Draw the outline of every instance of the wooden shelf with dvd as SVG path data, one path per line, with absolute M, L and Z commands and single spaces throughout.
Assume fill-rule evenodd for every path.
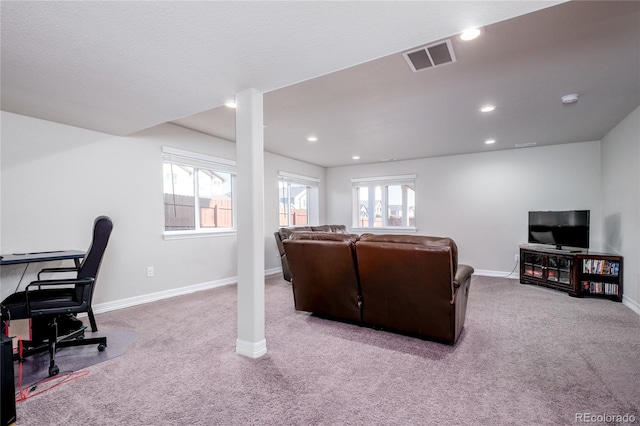
M 599 297 L 608 298 L 620 302 L 622 301 L 623 285 L 622 279 L 623 269 L 623 259 L 621 256 L 606 254 L 589 253 L 576 255 L 575 281 L 578 287 L 579 296 L 583 297 Z
M 610 299 L 618 302 L 622 301 L 623 286 L 622 279 L 623 256 L 604 253 L 582 252 L 574 252 L 556 249 L 551 246 L 532 244 L 522 244 L 520 248 L 520 282 L 524 284 L 531 284 L 543 286 L 567 292 L 570 296 L 579 297 L 597 297 Z

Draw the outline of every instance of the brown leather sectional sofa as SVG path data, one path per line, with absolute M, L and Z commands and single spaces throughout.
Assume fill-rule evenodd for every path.
M 286 255 L 282 242 L 290 237 L 295 232 L 326 232 L 343 234 L 347 233 L 345 225 L 319 225 L 321 226 L 282 227 L 277 231 L 274 234 L 281 260 L 283 275 L 284 279 L 291 282 L 291 277 Z
M 283 242 L 292 279 L 295 309 L 312 312 L 319 316 L 399 332 L 426 339 L 452 344 L 458 340 L 464 324 L 468 294 L 473 268 L 467 265 L 458 265 L 458 248 L 452 239 L 421 236 L 364 234 L 360 237 L 356 235 L 316 232 L 296 232 Z

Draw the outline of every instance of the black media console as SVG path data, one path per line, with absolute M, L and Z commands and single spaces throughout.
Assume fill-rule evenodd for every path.
M 535 284 L 568 292 L 570 296 L 581 297 L 599 297 L 621 302 L 623 291 L 623 257 L 618 255 L 585 251 L 581 252 L 573 252 L 555 249 L 549 246 L 530 244 L 520 245 L 520 282 L 524 284 Z

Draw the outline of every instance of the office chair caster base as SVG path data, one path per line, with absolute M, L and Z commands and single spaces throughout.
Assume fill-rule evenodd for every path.
M 57 375 L 59 372 L 59 368 L 58 366 L 54 366 L 49 368 L 49 376 L 51 377 Z
M 98 350 L 99 352 L 103 352 L 106 348 L 106 345 L 102 344 L 99 344 L 98 346 Z

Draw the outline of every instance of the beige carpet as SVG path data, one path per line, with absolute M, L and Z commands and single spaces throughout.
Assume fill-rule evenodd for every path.
M 140 336 L 124 355 L 90 367 L 89 375 L 18 404 L 18 425 L 442 425 L 504 425 L 575 424 L 576 413 L 620 415 L 631 414 L 640 422 L 640 317 L 621 304 L 605 300 L 572 298 L 561 292 L 521 284 L 513 280 L 473 276 L 466 325 L 458 344 L 454 347 L 347 324 L 323 320 L 294 310 L 290 285 L 277 276 L 266 280 L 266 327 L 268 354 L 255 361 L 235 354 L 236 326 L 236 287 L 229 286 L 96 316 L 101 330 L 133 330 Z

